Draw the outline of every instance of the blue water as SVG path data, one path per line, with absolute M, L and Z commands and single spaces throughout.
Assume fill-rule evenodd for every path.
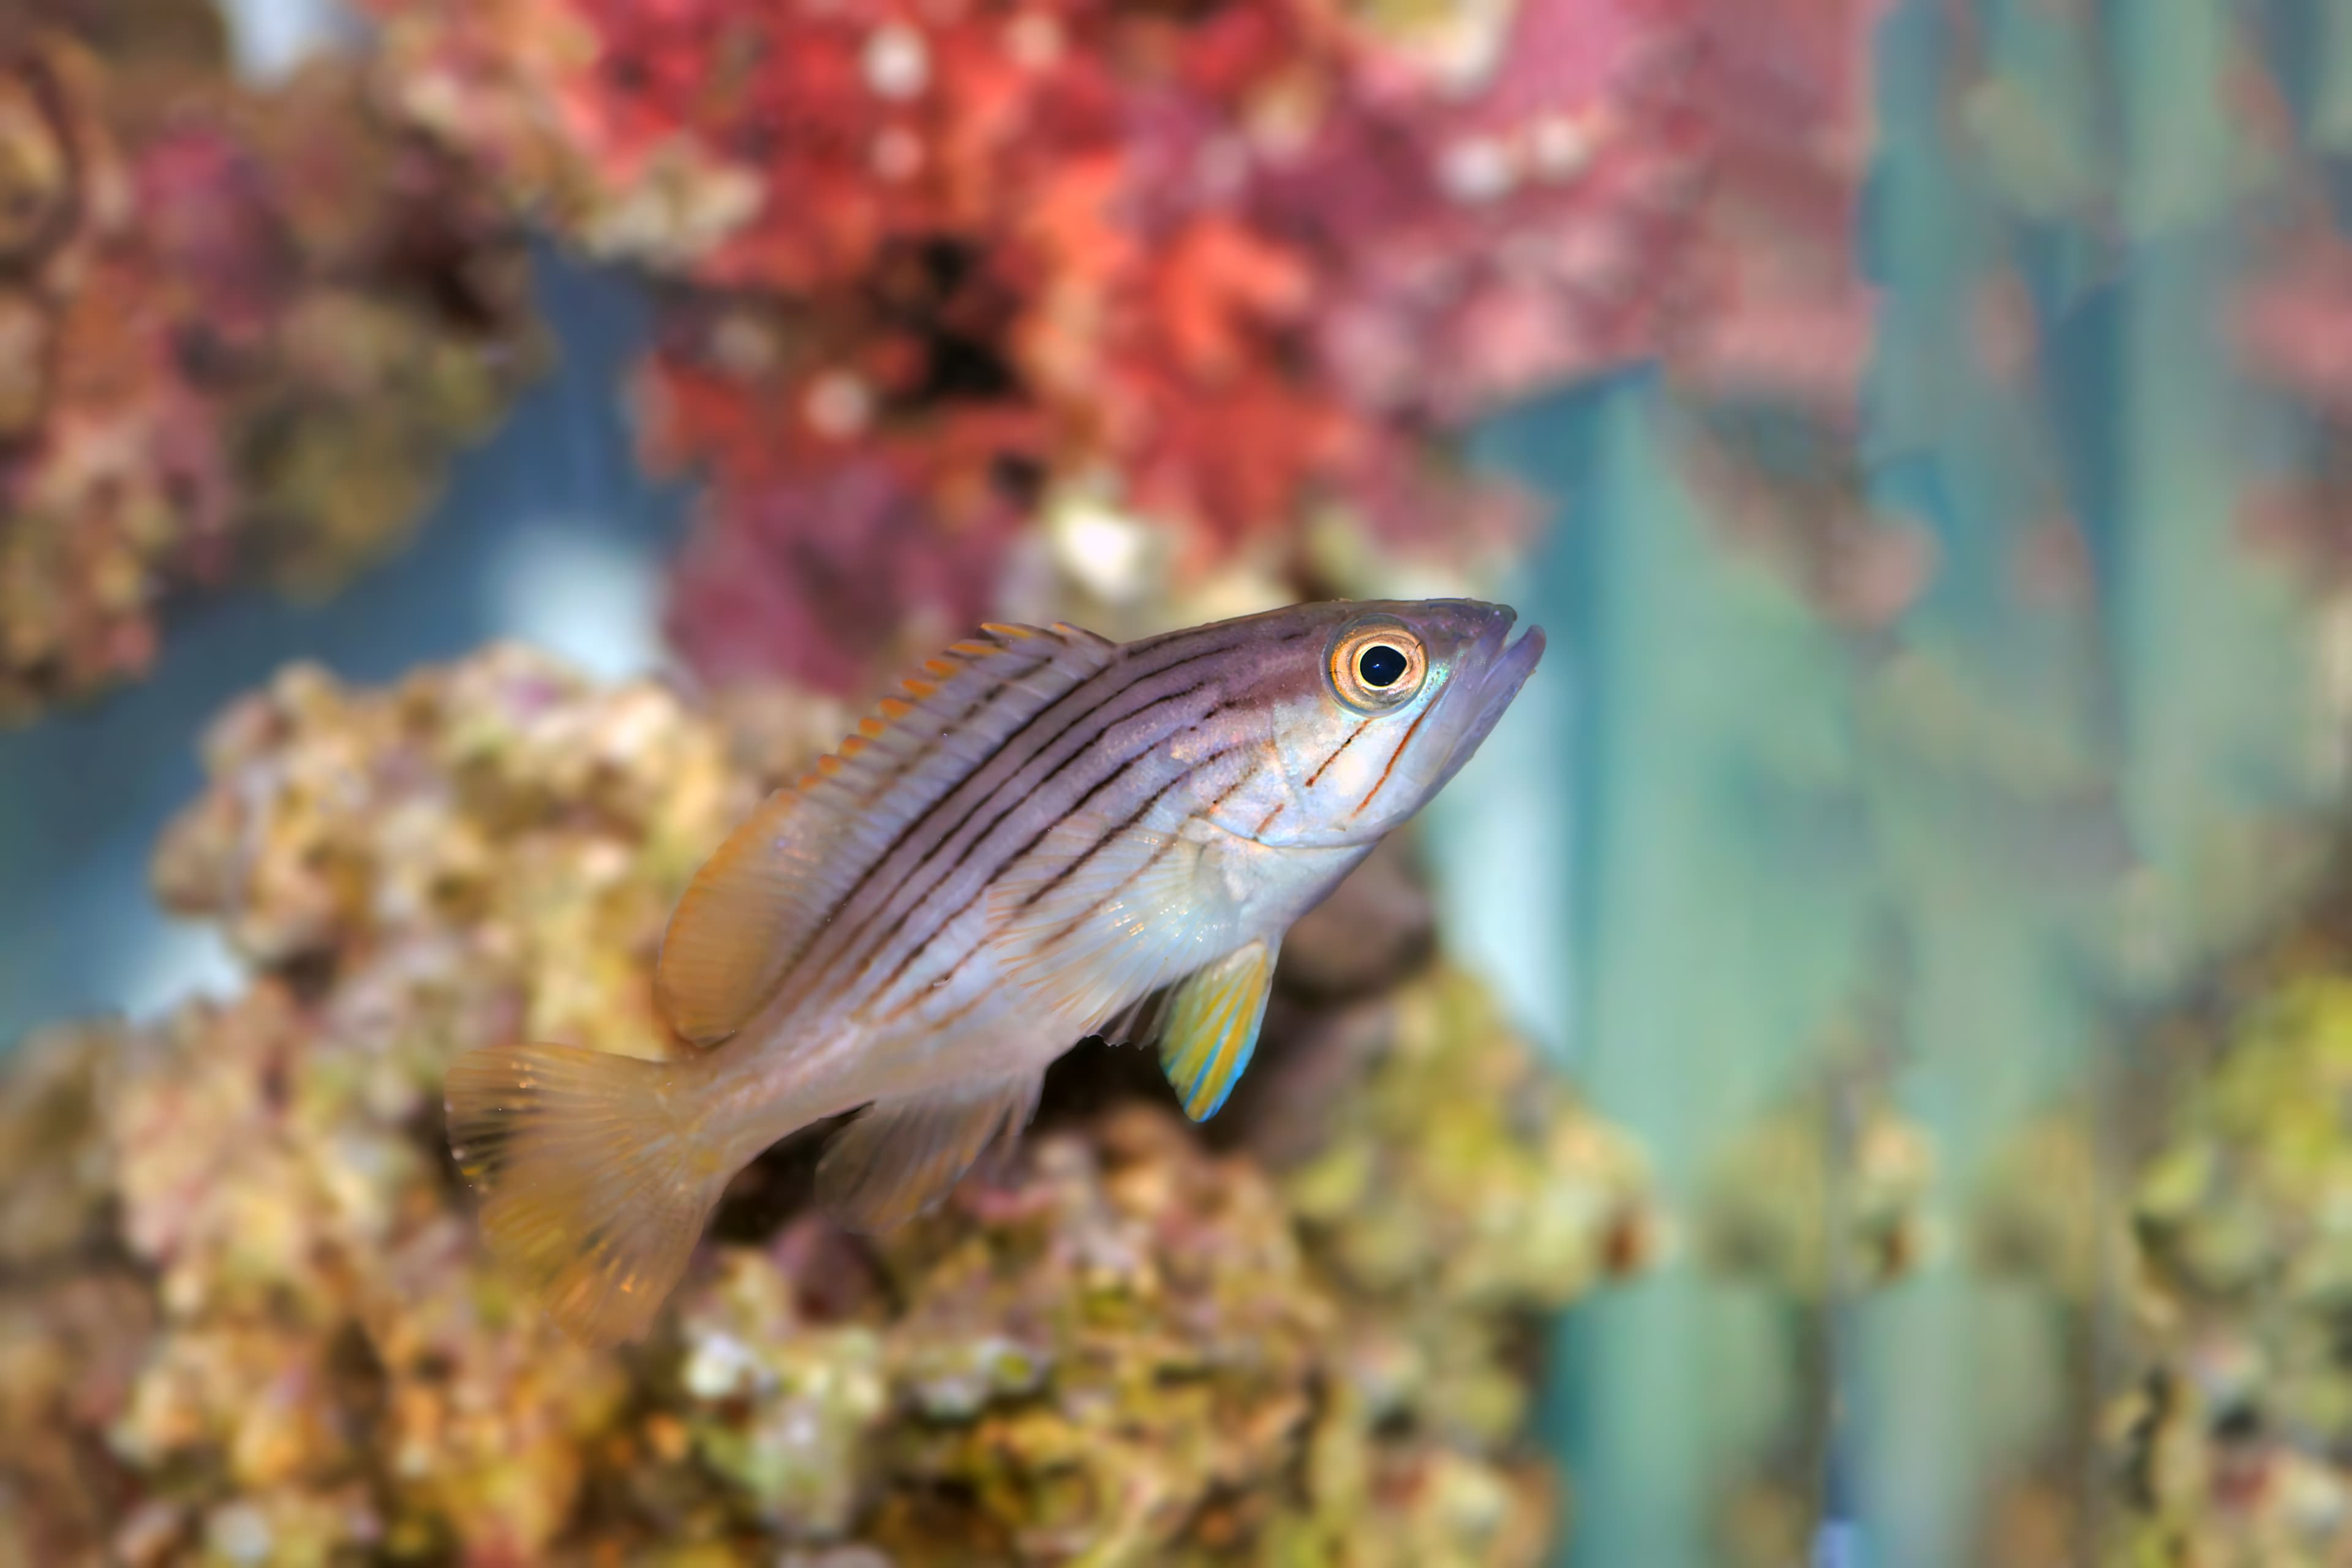
M 458 656 L 496 637 L 523 637 L 606 676 L 644 668 L 659 659 L 657 572 L 677 534 L 686 498 L 644 479 L 633 461 L 623 372 L 642 352 L 648 307 L 634 284 L 545 258 L 537 268 L 543 306 L 562 343 L 561 371 L 527 394 L 495 439 L 457 458 L 445 497 L 421 521 L 412 545 L 327 604 L 305 606 L 252 590 L 175 606 L 167 622 L 167 646 L 152 679 L 19 731 L 0 731 L 0 1043 L 45 1020 L 117 1009 L 151 1012 L 192 988 L 234 984 L 235 973 L 210 931 L 167 917 L 147 893 L 147 861 L 159 833 L 202 787 L 197 745 L 204 726 L 232 699 L 264 683 L 287 661 L 307 658 L 357 683 L 386 682 L 420 662 Z

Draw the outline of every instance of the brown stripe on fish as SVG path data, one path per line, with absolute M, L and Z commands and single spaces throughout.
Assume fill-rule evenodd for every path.
M 1032 907 L 1062 885 L 1093 858 L 1106 845 L 1132 829 L 1164 800 L 1165 796 L 1202 770 L 1242 749 L 1237 745 L 1222 749 L 1201 759 L 1167 782 L 1137 810 L 1097 837 L 1091 845 L 1052 879 L 1032 892 L 1019 907 L 1024 910 Z M 1091 791 L 1056 822 L 1040 832 L 1007 859 L 1008 866 L 1018 861 L 1037 847 L 1054 826 L 1074 815 L 1118 775 L 1114 775 Z M 1129 767 L 1158 750 L 1157 746 L 1129 761 Z M 1221 805 L 1234 791 L 1229 787 L 1216 801 Z M 1189 816 L 1200 816 L 1198 808 Z
M 875 989 L 876 1000 L 888 994 L 930 949 L 933 942 L 973 908 L 1054 831 L 1118 778 L 1160 751 L 1165 741 L 1129 759 L 1117 773 L 1102 781 L 1073 807 L 1060 815 L 999 863 L 993 875 L 958 909 L 935 925 Z M 1105 847 L 1133 831 L 1176 790 L 1206 769 L 1246 748 L 1235 743 L 1196 760 L 1162 784 L 1140 806 L 1097 836 L 1088 847 L 1024 900 L 1018 909 L 1027 910 L 1064 884 Z M 1118 889 L 1048 938 L 1045 946 L 1056 945 L 1163 857 L 1178 839 L 1173 830 L 1141 868 L 1123 879 Z M 984 932 L 929 984 L 949 984 L 988 943 L 994 932 Z M 1220 805 L 1257 773 L 1254 767 L 1219 795 L 1207 809 Z M 883 1019 L 892 1023 L 921 1002 L 921 992 Z M 1203 808 L 1197 806 L 1184 814 L 1186 822 L 1202 816 Z
M 1013 797 L 977 833 L 969 839 L 954 862 L 931 884 L 934 888 L 961 871 L 976 850 L 1014 813 L 1043 796 L 1044 792 L 1075 765 L 1092 757 L 1094 745 L 1107 736 L 1112 724 L 1133 721 L 1207 689 L 1213 682 L 1203 681 L 1102 722 L 1041 778 L 1014 794 L 1011 777 L 990 798 Z M 1055 822 L 1075 814 L 1135 764 L 1159 752 L 1174 736 L 1197 731 L 1210 719 L 1238 705 L 1228 700 L 1212 706 L 1192 722 L 1152 736 L 1121 760 L 1112 771 L 1056 815 Z M 1050 823 L 1022 847 L 990 869 L 992 879 L 1010 862 L 1027 853 L 1054 825 Z
M 1101 791 L 1156 753 L 1158 747 L 1154 745 L 1138 752 L 1126 759 L 1118 768 L 1100 781 L 1069 810 L 1057 815 L 1021 848 L 1002 858 L 982 887 L 954 910 L 915 939 L 892 970 L 877 983 L 869 1000 L 877 1002 L 886 995 L 929 948 L 938 936 L 978 903 L 1007 868 L 1016 864 L 1056 826 Z M 923 904 L 919 900 L 900 913 L 897 922 L 876 941 L 874 957 L 877 957 L 904 927 L 906 922 Z M 968 843 L 956 866 L 951 866 L 940 880 L 944 881 L 955 872 L 987 837 L 987 829 Z M 1154 803 L 1192 772 L 1188 770 L 1167 784 L 1153 799 Z M 958 967 L 984 943 L 967 951 L 941 978 L 950 977 Z M 1098 849 L 1102 841 L 1098 840 L 1094 847 Z
M 1191 815 L 1195 817 L 1213 817 L 1233 796 L 1247 784 L 1255 781 L 1261 769 L 1252 768 L 1238 778 L 1215 798 Z
M 1363 812 L 1386 785 L 1398 762 L 1433 708 L 1433 704 L 1425 704 L 1406 731 L 1373 787 L 1349 813 L 1350 819 Z
M 1214 763 L 1246 748 L 1238 743 L 1202 758 L 1158 791 L 1142 807 L 1097 838 L 1087 850 L 1023 902 L 1020 909 L 1026 910 L 1065 882 L 1107 846 L 1132 831 L 1175 788 Z M 1146 862 L 1101 900 L 1048 940 L 1048 945 L 1066 937 L 1152 867 L 1172 847 L 1184 826 L 1205 816 L 1211 816 L 1236 793 L 1257 777 L 1261 767 L 1252 765 L 1212 800 L 1187 812 L 1181 823 L 1164 836 L 1167 840 Z M 1045 836 L 1042 833 L 1006 864 L 1015 864 Z
M 1139 668 L 1131 651 L 1024 721 L 988 758 L 907 826 L 865 870 L 828 917 L 828 932 L 838 931 L 810 977 L 813 988 L 835 981 L 853 984 L 937 886 L 963 864 L 972 846 L 985 839 L 1009 815 L 1076 762 L 1112 723 L 1136 718 L 1204 689 L 1212 681 L 1205 679 L 1121 711 L 1110 711 L 1121 700 L 1175 672 L 1247 647 L 1256 639 L 1244 634 Z M 933 874 L 939 860 L 992 801 L 1009 795 L 1013 799 L 968 841 L 955 864 Z M 1066 743 L 1069 750 L 1042 777 L 1022 783 L 1029 769 Z M 881 903 L 852 920 L 851 910 L 871 889 Z M 1029 735 L 1051 716 L 1064 718 L 1059 727 L 1031 739 Z M 961 802 L 962 814 L 942 832 L 930 832 Z M 892 879 L 881 875 L 895 860 L 906 859 L 912 849 L 912 860 Z M 896 915 L 878 939 L 871 937 L 877 921 L 896 909 Z M 1293 633 L 1276 640 L 1276 646 L 1298 640 L 1306 633 Z M 1093 700 L 1072 714 L 1064 710 L 1088 696 Z M 992 783 L 983 783 L 992 770 L 1000 773 Z
M 1162 736 L 1135 752 L 1070 805 L 1057 813 L 1016 849 L 999 858 L 979 888 L 957 908 L 915 939 L 908 952 L 875 988 L 874 999 L 878 1001 L 929 952 L 933 942 L 980 901 L 1009 868 L 1017 866 L 1055 829 L 1135 768 L 1161 753 L 1167 739 Z M 1133 815 L 1097 837 L 1086 852 L 1024 904 L 1024 909 L 1062 882 L 1112 839 L 1130 829 L 1173 791 L 1202 769 L 1242 748 L 1234 745 L 1195 762 L 1164 783 Z M 940 880 L 951 877 L 994 829 L 993 824 L 968 843 L 964 853 Z M 902 913 L 897 926 L 877 941 L 878 954 L 920 905 L 919 901 Z M 949 978 L 985 942 L 984 939 L 961 955 L 942 978 Z M 995 820 L 1001 824 L 1013 809 L 1009 808 Z M 1212 714 L 1232 705 L 1221 704 Z
M 845 911 L 887 861 L 937 816 L 981 772 L 1009 756 L 1033 728 L 1093 686 L 1114 675 L 1129 674 L 1127 683 L 1111 687 L 1092 708 L 1085 710 L 1067 725 L 1043 740 L 1024 757 L 1022 765 L 1066 734 L 1070 729 L 1137 682 L 1240 645 L 1236 642 L 1145 670 L 1129 672 L 1129 659 L 1123 659 L 1089 677 L 1055 701 L 1042 708 L 1008 734 L 990 756 L 981 759 L 929 808 L 908 824 L 835 905 L 827 921 L 835 920 Z M 971 819 L 970 809 L 947 834 L 950 838 Z
M 947 744 L 949 737 L 968 728 L 1004 695 L 1055 662 L 1066 645 L 1060 638 L 1046 638 L 1055 646 L 978 692 L 952 720 L 925 737 L 913 750 L 893 763 L 887 770 L 876 770 L 877 784 L 862 796 L 866 805 L 878 801 Z M 891 726 L 915 712 L 912 705 L 896 697 L 883 699 L 877 704 L 882 721 L 861 721 L 859 737 L 870 742 L 888 734 Z M 791 983 L 817 942 L 813 940 L 808 948 L 781 967 L 753 1005 L 752 1012 L 767 1007 Z M 939 798 L 944 798 L 988 758 L 977 758 L 965 772 L 942 784 Z M 836 916 L 843 904 L 837 902 L 825 918 L 828 922 Z
M 906 900 L 890 925 L 860 950 L 856 945 L 875 916 L 869 916 L 844 944 L 841 958 L 856 957 L 851 980 L 863 973 L 894 938 L 929 894 L 966 865 L 972 852 L 1004 819 L 1059 777 L 1066 769 L 1087 756 L 1089 749 L 1109 724 L 1197 693 L 1208 684 L 1204 680 L 1136 710 L 1104 721 L 1076 740 L 1065 757 L 1044 776 L 1025 786 L 983 826 L 965 840 L 953 863 L 915 886 L 990 803 L 1012 793 L 1023 769 L 1087 722 L 1084 714 L 1044 742 L 992 788 L 979 795 L 953 825 L 919 858 L 894 889 L 884 894 L 883 913 L 895 904 Z M 1108 694 L 1088 714 L 1097 713 L 1133 686 Z
M 1367 719 L 1351 730 L 1334 751 L 1309 775 L 1305 782 L 1305 787 L 1312 789 L 1322 775 L 1370 726 L 1373 721 Z
M 1103 897 L 1048 937 L 1043 945 L 1048 948 L 1058 946 L 1138 880 L 1148 874 L 1181 841 L 1181 828 L 1170 834 L 1150 858 Z M 1210 817 L 1235 794 L 1260 776 L 1261 767 L 1252 767 L 1244 772 L 1214 799 L 1187 815 L 1186 822 Z M 1120 826 L 1120 833 L 1132 828 L 1143 814 L 1139 812 Z M 1024 902 L 1024 909 L 1034 903 L 1049 887 Z M 1075 865 L 1055 879 L 1055 886 L 1078 868 Z M 1087 852 L 1090 858 L 1114 833 Z M 1236 747 L 1219 753 L 1220 758 L 1242 748 Z
M 931 1022 L 929 1026 L 935 1031 L 946 1029 L 965 1019 L 991 998 L 991 993 L 983 992 L 968 998 L 942 1017 Z M 887 1024 L 896 1022 L 906 1014 L 919 1006 L 926 998 L 923 993 L 911 997 L 882 1022 Z
M 965 708 L 938 731 L 926 736 L 919 745 L 878 777 L 877 787 L 867 792 L 868 801 L 880 798 L 887 791 L 931 757 L 944 743 L 947 735 L 967 727 L 1017 682 L 1051 664 L 1055 655 L 1050 653 L 1036 658 L 978 693 Z
M 1099 681 L 1120 671 L 1129 661 L 1120 658 L 1090 674 L 1059 698 L 1032 712 L 989 752 L 968 759 L 963 770 L 946 779 L 940 791 L 905 822 L 887 843 L 861 868 L 850 886 L 832 901 L 817 929 L 821 934 L 794 963 L 762 1005 L 772 1000 L 772 995 L 797 984 L 803 996 L 818 990 L 856 931 L 845 932 L 844 920 L 869 889 L 896 886 L 879 876 L 909 844 L 918 842 L 950 804 L 968 794 L 976 778 L 998 763 L 1044 719 Z M 968 713 L 939 733 L 935 744 L 942 748 L 975 714 Z M 1032 675 L 1058 658 L 1058 650 L 1024 672 Z M 1053 638 L 1064 647 L 1073 646 L 1070 636 Z M 1080 634 L 1095 646 L 1108 646 L 1089 634 Z

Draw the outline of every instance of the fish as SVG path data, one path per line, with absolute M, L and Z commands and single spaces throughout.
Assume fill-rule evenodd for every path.
M 1153 1047 L 1185 1114 L 1213 1117 L 1252 1059 L 1285 931 L 1466 763 L 1535 669 L 1545 646 L 1539 627 L 1511 639 L 1515 611 L 1471 599 L 1302 604 L 1119 645 L 1076 626 L 990 624 L 924 663 L 804 776 L 759 804 L 696 873 L 669 917 L 654 969 L 653 1001 L 685 1047 L 659 1061 L 554 1044 L 492 1045 L 459 1057 L 445 1077 L 446 1131 L 457 1167 L 478 1194 L 488 1248 L 575 1342 L 600 1347 L 645 1338 L 732 1178 L 762 1151 L 801 1129 L 856 1111 L 825 1142 L 814 1177 L 818 1205 L 851 1230 L 887 1233 L 936 1205 L 982 1160 L 1008 1151 L 1030 1121 L 1047 1066 L 1089 1037 Z

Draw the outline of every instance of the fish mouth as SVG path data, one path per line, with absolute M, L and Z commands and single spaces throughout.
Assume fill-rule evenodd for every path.
M 1488 732 L 1515 699 L 1541 659 L 1547 642 L 1541 627 L 1528 626 L 1515 642 L 1506 643 L 1512 621 L 1505 618 L 1481 640 L 1482 649 L 1491 641 L 1492 649 L 1478 682 L 1476 712 L 1464 736 L 1465 746 L 1475 746 Z
M 1473 646 L 1471 661 L 1478 668 L 1470 688 L 1460 694 L 1466 714 L 1437 785 L 1441 788 L 1468 761 L 1515 700 L 1542 658 L 1547 643 L 1541 627 L 1528 626 L 1515 642 L 1507 641 L 1517 613 L 1497 605 L 1495 619 Z

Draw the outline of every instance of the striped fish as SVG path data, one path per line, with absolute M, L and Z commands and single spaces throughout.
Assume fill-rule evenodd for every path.
M 1473 601 L 1300 605 L 1119 646 L 1071 626 L 992 626 L 928 662 L 805 777 L 765 800 L 699 870 L 671 917 L 654 981 L 658 1009 L 698 1054 L 656 1063 L 550 1044 L 484 1048 L 459 1060 L 445 1085 L 448 1131 L 460 1168 L 482 1193 L 488 1241 L 571 1334 L 591 1344 L 640 1338 L 674 1286 L 725 1185 L 759 1152 L 803 1125 L 864 1107 L 827 1145 L 817 1173 L 819 1201 L 848 1226 L 887 1230 L 938 1201 L 991 1146 L 1019 1135 L 1050 1061 L 1087 1035 L 1126 1036 L 1147 1005 L 1163 1066 L 1188 1115 L 1216 1112 L 1251 1058 L 1284 932 L 1466 762 L 1538 661 L 1541 632 L 1507 641 L 1513 611 Z

